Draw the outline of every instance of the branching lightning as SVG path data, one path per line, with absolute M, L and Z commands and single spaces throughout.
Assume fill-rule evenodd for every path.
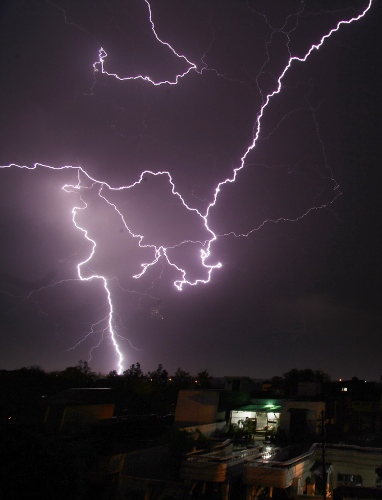
M 262 120 L 272 99 L 282 92 L 284 77 L 294 64 L 304 63 L 314 51 L 318 51 L 327 40 L 344 25 L 348 25 L 364 17 L 371 7 L 373 0 L 369 0 L 363 11 L 351 18 L 340 21 L 314 45 L 313 43 L 302 57 L 291 54 L 288 44 L 289 58 L 276 80 L 274 89 L 266 94 L 257 86 L 263 100 L 253 125 L 251 141 L 238 162 L 238 166 L 232 169 L 232 175 L 217 183 L 212 198 L 204 212 L 189 205 L 176 187 L 170 171 L 158 171 L 144 170 L 136 181 L 129 185 L 121 186 L 113 186 L 101 180 L 92 178 L 86 170 L 80 166 L 51 166 L 36 162 L 33 166 L 25 166 L 10 164 L 0 168 L 22 168 L 31 170 L 41 168 L 56 170 L 66 169 L 76 171 L 78 181 L 76 185 L 65 184 L 62 189 L 69 193 L 76 193 L 82 203 L 72 209 L 72 222 L 76 229 L 81 232 L 90 249 L 86 258 L 77 264 L 77 279 L 81 281 L 99 281 L 104 290 L 108 309 L 108 313 L 104 318 L 92 325 L 91 330 L 77 345 L 94 332 L 102 332 L 101 340 L 93 349 L 99 346 L 105 334 L 110 338 L 116 354 L 119 374 L 125 369 L 124 356 L 118 342 L 119 336 L 115 322 L 115 310 L 110 289 L 110 277 L 91 271 L 90 264 L 97 250 L 97 241 L 90 236 L 89 232 L 78 220 L 80 213 L 86 210 L 88 206 L 82 194 L 86 189 L 96 189 L 99 198 L 114 210 L 129 235 L 137 241 L 139 247 L 148 250 L 153 257 L 147 262 L 142 262 L 140 271 L 130 276 L 138 281 L 151 268 L 160 262 L 164 262 L 176 271 L 178 277 L 173 284 L 180 292 L 186 284 L 192 286 L 210 282 L 214 270 L 222 267 L 220 262 L 211 263 L 213 243 L 220 237 L 230 234 L 237 236 L 246 236 L 270 222 L 299 220 L 311 212 L 330 205 L 340 195 L 339 188 L 332 177 L 335 195 L 331 201 L 311 207 L 294 219 L 289 218 L 267 219 L 256 227 L 245 233 L 237 233 L 217 234 L 210 225 L 210 215 L 213 209 L 217 205 L 222 188 L 235 182 L 239 174 L 245 167 L 250 153 L 255 149 L 261 133 Z M 145 235 L 132 231 L 121 210 L 110 198 L 110 193 L 132 189 L 142 183 L 147 175 L 165 179 L 170 187 L 171 193 L 184 209 L 197 216 L 209 237 L 203 240 L 187 239 L 173 246 L 154 245 L 145 241 Z M 171 85 L 181 85 L 181 81 L 192 72 L 200 74 L 204 71 L 210 71 L 203 58 L 200 66 L 178 52 L 158 35 L 154 24 L 152 8 L 148 0 L 141 0 L 146 3 L 148 11 L 148 21 L 151 27 L 151 31 L 157 42 L 163 45 L 177 58 L 185 64 L 185 70 L 172 79 L 158 81 L 147 75 L 120 76 L 106 69 L 107 51 L 101 46 L 99 50 L 99 58 L 93 65 L 95 80 L 99 74 L 117 79 L 126 84 L 131 80 L 141 80 L 154 86 Z M 170 256 L 170 250 L 187 243 L 197 245 L 201 264 L 206 273 L 204 277 L 191 280 L 187 276 L 187 270 L 179 266 Z

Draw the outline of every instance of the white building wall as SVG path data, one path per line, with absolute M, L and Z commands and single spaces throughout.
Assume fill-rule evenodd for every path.
M 374 470 L 382 464 L 382 448 L 365 448 L 353 446 L 339 445 L 332 449 L 329 444 L 326 450 L 326 460 L 332 464 L 333 470 L 332 479 L 334 488 L 338 486 L 337 478 L 338 474 L 357 475 L 362 476 L 362 486 L 369 487 L 375 487 L 377 476 Z
M 322 461 L 322 449 L 320 444 L 315 444 L 308 453 L 284 462 L 278 462 L 254 460 L 246 465 L 244 476 L 248 484 L 286 488 L 293 485 L 293 494 L 301 495 L 306 479 L 311 478 L 310 484 L 312 485 L 308 494 L 314 494 L 315 477 L 313 472 L 316 467 L 321 467 Z M 382 448 L 368 448 L 346 445 L 328 445 L 326 447 L 326 454 L 325 461 L 328 472 L 327 483 L 331 491 L 338 486 L 338 474 L 360 476 L 362 477 L 362 487 L 375 487 L 377 479 L 376 468 L 382 465 Z

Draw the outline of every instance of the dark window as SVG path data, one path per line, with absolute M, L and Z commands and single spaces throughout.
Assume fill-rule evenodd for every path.
M 337 480 L 338 486 L 362 486 L 363 480 L 362 481 L 362 476 L 358 475 L 348 474 L 337 473 Z

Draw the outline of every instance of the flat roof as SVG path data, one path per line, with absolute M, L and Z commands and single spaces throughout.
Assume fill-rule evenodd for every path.
M 109 404 L 115 402 L 115 392 L 110 388 L 70 388 L 51 397 L 48 400 L 49 405 L 66 405 L 89 404 Z
M 281 405 L 273 404 L 250 404 L 252 405 L 247 405 L 234 410 L 232 411 L 259 412 L 280 412 L 281 410 Z

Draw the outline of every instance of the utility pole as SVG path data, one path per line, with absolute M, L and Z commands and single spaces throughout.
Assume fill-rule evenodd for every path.
M 322 460 L 323 480 L 323 500 L 326 500 L 326 474 L 325 455 L 326 451 L 325 446 L 325 415 L 324 410 L 322 410 L 321 415 L 322 438 Z

